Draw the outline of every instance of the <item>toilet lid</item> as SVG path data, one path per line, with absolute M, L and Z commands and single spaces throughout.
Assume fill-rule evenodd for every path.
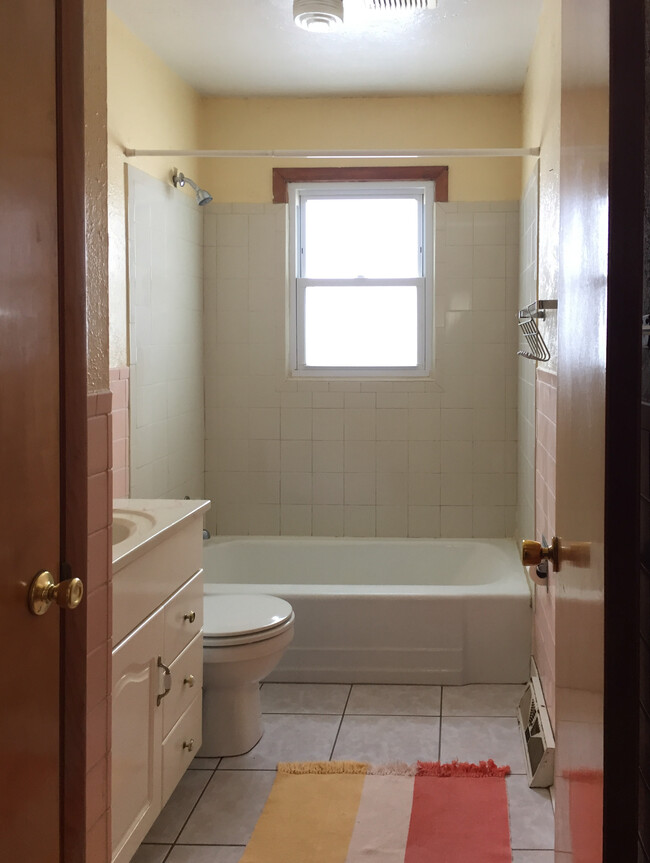
M 205 636 L 228 637 L 263 632 L 279 626 L 289 620 L 293 613 L 291 605 L 283 599 L 267 595 L 239 594 L 213 594 L 204 597 L 204 632 Z

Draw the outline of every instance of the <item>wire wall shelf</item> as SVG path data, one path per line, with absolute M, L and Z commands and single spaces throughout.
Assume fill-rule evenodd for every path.
M 538 300 L 519 310 L 518 315 L 518 324 L 528 346 L 529 350 L 517 350 L 518 355 L 531 360 L 542 362 L 549 362 L 551 355 L 537 324 L 537 320 L 546 320 L 546 311 L 550 309 L 557 309 L 557 300 Z

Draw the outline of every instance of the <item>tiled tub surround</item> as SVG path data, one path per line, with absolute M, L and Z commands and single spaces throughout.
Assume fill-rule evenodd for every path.
M 517 360 L 518 382 L 518 474 L 517 527 L 515 535 L 518 540 L 535 537 L 535 448 L 536 444 L 535 383 L 536 362 L 518 356 Z M 537 299 L 538 263 L 538 169 L 535 169 L 526 186 L 522 199 L 520 226 L 520 251 L 519 308 L 524 308 Z M 520 348 L 527 349 L 524 338 L 520 336 Z
M 129 192 L 130 383 L 130 495 L 139 498 L 203 498 L 204 464 L 203 335 L 203 297 L 202 266 L 203 216 L 193 197 L 130 166 L 128 170 Z
M 209 205 L 204 224 L 206 455 L 206 494 L 215 504 L 208 518 L 211 529 L 226 535 L 275 535 L 457 537 L 502 537 L 514 534 L 517 491 L 517 323 L 519 259 L 519 202 L 436 204 L 435 291 L 435 370 L 427 381 L 292 380 L 286 378 L 286 205 Z
M 456 684 L 471 683 L 521 683 L 528 677 L 531 627 L 530 591 L 513 540 L 473 540 L 282 537 L 214 537 L 203 543 L 204 588 L 207 595 L 226 593 L 272 594 L 286 599 L 296 612 L 294 639 L 269 679 L 281 681 Z
M 511 775 L 506 779 L 513 863 L 552 863 L 554 838 L 553 812 L 548 790 L 528 788 L 515 708 L 522 691 L 521 686 L 466 686 L 462 687 L 298 684 L 264 683 L 261 692 L 266 732 L 258 745 L 245 756 L 221 759 L 196 758 L 133 859 L 140 863 L 238 863 L 269 793 L 278 761 L 355 759 L 381 763 L 397 760 L 480 760 L 490 758 L 511 765 Z

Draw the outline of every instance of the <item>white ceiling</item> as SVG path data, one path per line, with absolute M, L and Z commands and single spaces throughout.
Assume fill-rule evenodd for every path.
M 437 9 L 409 12 L 365 11 L 364 0 L 344 0 L 345 24 L 338 32 L 323 34 L 305 32 L 293 24 L 292 0 L 109 0 L 109 8 L 172 69 L 202 94 L 226 96 L 345 96 L 517 91 L 521 90 L 543 0 L 439 0 Z

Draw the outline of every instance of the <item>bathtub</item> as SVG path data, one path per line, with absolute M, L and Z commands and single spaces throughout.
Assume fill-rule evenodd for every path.
M 204 542 L 205 593 L 268 593 L 289 600 L 296 614 L 294 641 L 269 680 L 292 682 L 392 683 L 464 684 L 469 683 L 522 683 L 528 678 L 531 628 L 531 593 L 513 540 L 368 539 L 293 537 L 216 537 Z

